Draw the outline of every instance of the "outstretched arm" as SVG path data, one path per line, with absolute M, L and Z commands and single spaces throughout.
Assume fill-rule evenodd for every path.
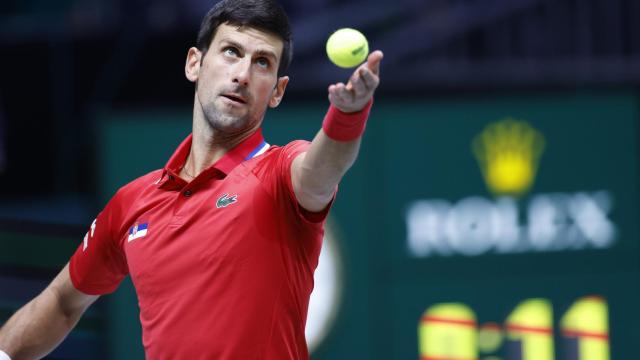
M 75 289 L 71 281 L 67 264 L 47 288 L 35 298 L 16 312 L 0 330 L 0 349 L 8 354 L 13 360 L 32 359 L 38 359 L 43 357 L 58 346 L 76 324 L 83 313 L 99 296 L 87 295 Z
M 357 122 L 368 115 L 368 111 L 375 91 L 379 83 L 379 66 L 384 54 L 380 51 L 374 51 L 368 57 L 367 61 L 355 70 L 347 84 L 339 83 L 330 85 L 328 89 L 328 97 L 331 104 L 327 117 L 337 116 L 345 127 L 346 134 L 343 138 L 339 133 L 341 129 L 333 127 L 338 132 L 327 132 L 327 122 L 336 119 L 325 119 L 325 126 L 317 134 L 313 140 L 307 152 L 300 154 L 292 163 L 291 172 L 293 187 L 297 200 L 304 209 L 314 212 L 321 211 L 328 205 L 332 198 L 336 187 L 346 172 L 353 164 L 357 157 L 361 140 L 361 133 L 357 133 L 355 138 L 351 138 L 354 130 L 349 125 L 350 118 Z

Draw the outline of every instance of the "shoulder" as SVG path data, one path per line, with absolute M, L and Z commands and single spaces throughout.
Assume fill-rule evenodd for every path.
M 311 143 L 310 141 L 304 140 L 295 140 L 282 147 L 282 151 L 287 152 L 285 153 L 303 152 L 307 150 Z
M 156 188 L 164 170 L 162 169 L 157 169 L 133 180 L 118 189 L 111 201 L 116 203 L 129 202 L 146 192 Z
M 251 159 L 248 163 L 257 167 L 275 165 L 275 163 L 280 163 L 287 160 L 287 159 L 294 158 L 298 155 L 306 151 L 310 145 L 310 142 L 305 140 L 295 140 L 283 146 L 273 145 L 263 154 L 255 158 Z
M 275 145 L 270 147 L 265 153 L 265 157 L 272 156 L 289 156 L 298 154 L 307 151 L 307 150 L 311 143 L 306 140 L 294 140 L 283 146 L 279 146 Z
M 99 221 L 106 223 L 108 228 L 113 232 L 119 233 L 123 231 L 123 225 L 130 211 L 141 197 L 152 195 L 153 189 L 157 189 L 157 182 L 161 177 L 163 170 L 156 170 L 137 178 L 118 189 L 105 206 L 98 216 Z
M 245 163 L 245 166 L 249 168 L 257 177 L 264 180 L 274 176 L 278 177 L 278 174 L 284 174 L 288 173 L 291 163 L 298 155 L 308 150 L 310 142 L 305 140 L 295 140 L 283 146 L 272 145 L 265 153 L 250 160 Z

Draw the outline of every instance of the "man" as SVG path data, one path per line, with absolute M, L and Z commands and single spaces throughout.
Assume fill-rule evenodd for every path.
M 192 135 L 183 141 L 164 168 L 150 173 L 122 187 L 98 216 L 68 264 L 41 294 L 13 315 L 0 331 L 0 359 L 30 359 L 43 357 L 65 338 L 86 309 L 101 295 L 114 291 L 125 276 L 130 273 L 138 296 L 146 357 L 152 359 L 308 359 L 304 333 L 308 303 L 323 236 L 323 225 L 340 179 L 355 160 L 374 92 L 379 83 L 378 70 L 383 53 L 376 51 L 355 71 L 348 83 L 330 85 L 327 92 L 331 104 L 321 129 L 311 143 L 297 140 L 283 147 L 270 146 L 263 140 L 260 128 L 267 107 L 278 107 L 290 78 L 283 75 L 291 56 L 291 39 L 288 21 L 281 7 L 271 0 L 222 0 L 206 16 L 199 32 L 197 46 L 189 49 L 184 70 L 188 80 L 195 83 Z

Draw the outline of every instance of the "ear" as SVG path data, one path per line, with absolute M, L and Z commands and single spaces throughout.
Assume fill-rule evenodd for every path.
M 188 80 L 195 83 L 198 79 L 199 71 L 201 64 L 202 57 L 202 53 L 195 47 L 191 47 L 188 52 L 186 60 L 185 69 L 185 75 Z
M 286 87 L 289 81 L 289 76 L 284 76 L 277 79 L 277 83 L 272 93 L 271 97 L 269 101 L 269 107 L 273 108 L 277 107 L 280 103 L 284 95 Z

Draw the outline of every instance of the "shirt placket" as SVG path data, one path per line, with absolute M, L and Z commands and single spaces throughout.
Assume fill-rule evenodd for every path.
M 211 168 L 206 170 L 195 178 L 190 182 L 185 184 L 179 191 L 176 198 L 174 208 L 172 219 L 169 226 L 180 226 L 184 224 L 189 217 L 196 215 L 191 211 L 189 209 L 189 203 L 192 202 L 194 197 L 200 195 L 207 187 L 214 186 L 213 182 L 219 181 L 225 176 L 222 172 L 215 168 Z

